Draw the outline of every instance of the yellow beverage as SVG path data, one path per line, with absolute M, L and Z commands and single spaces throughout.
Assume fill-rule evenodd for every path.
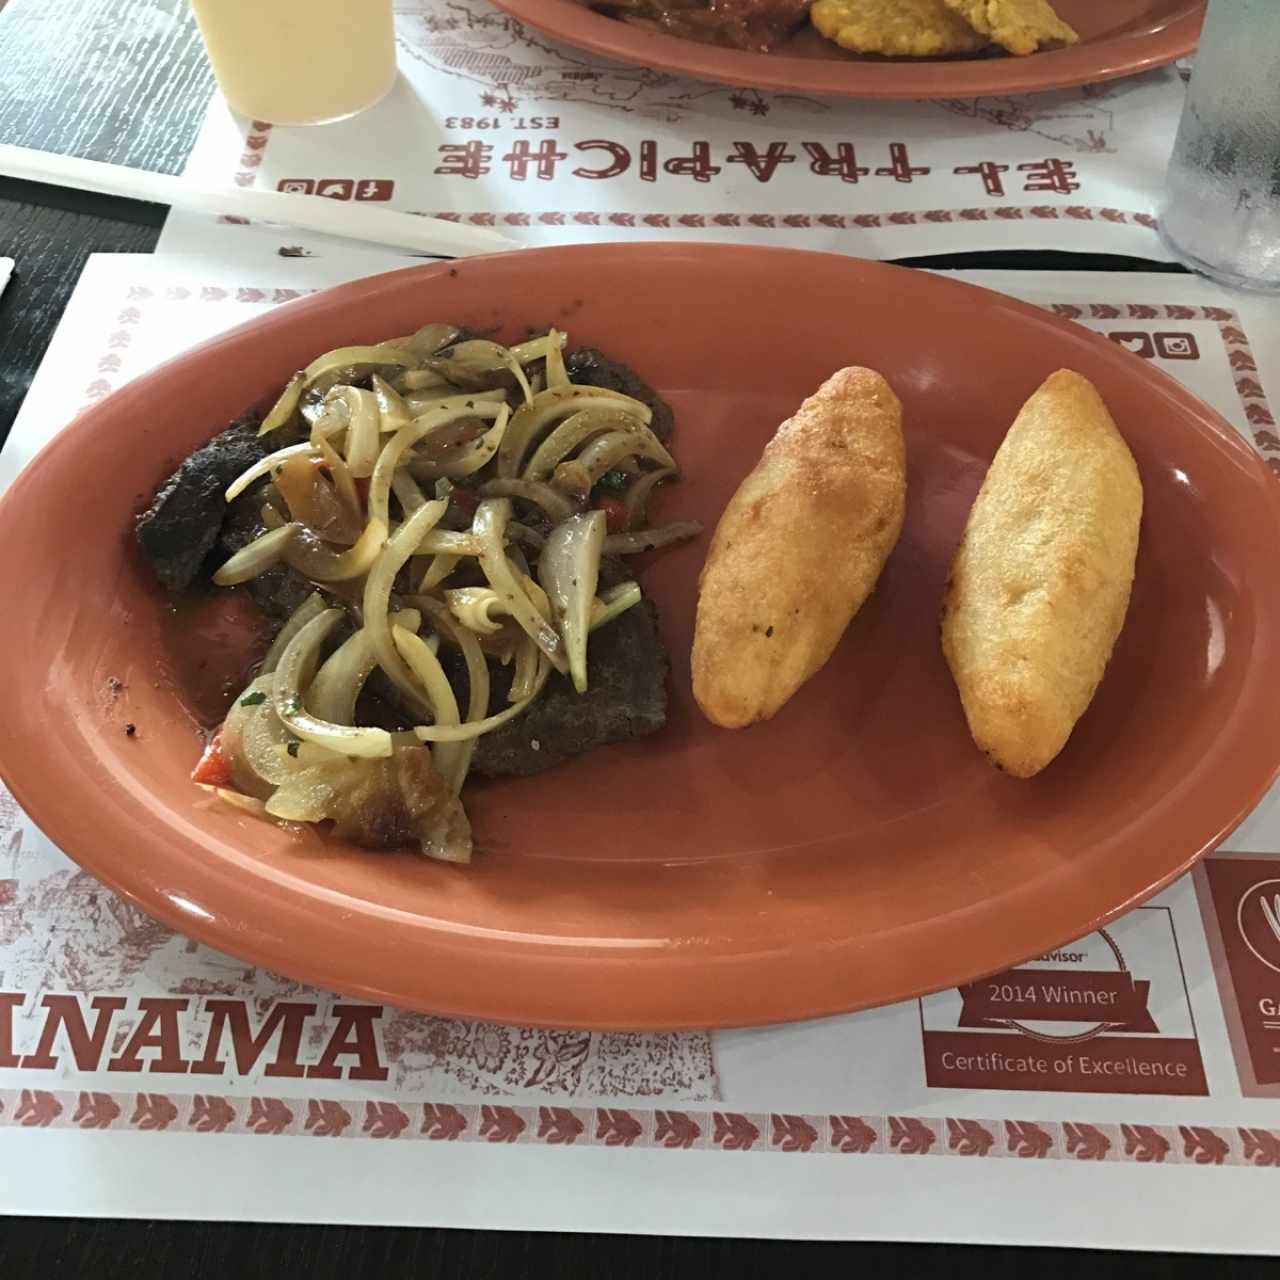
M 343 119 L 376 104 L 390 89 L 397 75 L 391 0 L 191 0 L 219 87 L 233 110 L 249 118 L 281 125 L 311 125 Z

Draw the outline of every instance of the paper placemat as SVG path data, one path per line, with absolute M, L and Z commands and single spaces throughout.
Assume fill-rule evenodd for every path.
M 395 1223 L 811 1237 L 986 1241 L 1265 1252 L 1280 1249 L 1272 1169 L 1280 1167 L 1280 787 L 1205 865 L 1107 929 L 980 984 L 861 1014 L 767 1029 L 670 1035 L 606 1035 L 511 1028 L 412 1014 L 319 993 L 175 935 L 111 894 L 54 848 L 6 796 L 0 794 L 0 1204 L 12 1212 Z M 0 459 L 3 486 L 73 413 L 191 343 L 369 266 L 369 254 L 350 262 L 274 259 L 252 273 L 124 256 L 92 258 Z M 1273 306 L 1230 298 L 1195 278 L 1093 274 L 962 273 L 1071 317 L 1170 371 L 1215 405 L 1279 469 L 1280 447 L 1264 385 L 1280 386 L 1280 317 Z
M 388 100 L 352 120 L 319 128 L 282 128 L 233 118 L 219 97 L 213 103 L 187 170 L 203 179 L 304 192 L 345 201 L 371 201 L 496 228 L 525 244 L 647 237 L 731 240 L 829 249 L 875 257 L 1018 248 L 1113 252 L 1168 259 L 1155 231 L 1155 211 L 1184 98 L 1183 79 L 1174 67 L 1101 84 L 1029 96 L 920 102 L 845 101 L 718 86 L 610 62 L 540 36 L 482 0 L 397 0 L 400 79 Z M 165 253 L 245 240 L 243 231 L 202 218 L 174 215 L 160 244 Z M 279 231 L 276 243 L 323 248 L 324 238 Z

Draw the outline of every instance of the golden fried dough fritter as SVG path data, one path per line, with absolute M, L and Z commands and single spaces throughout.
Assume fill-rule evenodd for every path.
M 1079 38 L 1076 32 L 1059 17 L 1048 0 L 945 0 L 946 5 L 969 24 L 978 33 L 989 38 L 1016 55 L 1029 55 L 1041 49 L 1059 48 L 1075 44 Z
M 995 456 L 971 512 L 953 564 L 942 612 L 942 644 L 975 742 L 997 766 L 1018 777 L 1032 777 L 1054 759 L 1091 702 L 1124 622 L 1133 579 L 1144 495 L 1135 462 L 1098 392 L 1084 376 L 1064 369 L 1051 375 L 1024 405 Z
M 906 471 L 901 404 L 886 380 L 872 370 L 853 367 L 836 372 L 778 430 L 753 471 L 744 479 L 719 521 L 701 577 L 692 659 L 693 692 L 706 717 L 718 725 L 735 729 L 772 716 L 824 664 L 873 587 L 901 531 L 905 509 Z
M 989 40 L 949 9 L 943 0 L 817 0 L 810 12 L 811 21 L 822 35 L 853 52 L 908 57 L 923 57 L 974 52 L 986 46 Z

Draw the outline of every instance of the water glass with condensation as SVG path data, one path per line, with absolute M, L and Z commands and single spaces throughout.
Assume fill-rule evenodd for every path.
M 1160 232 L 1167 247 L 1186 265 L 1231 287 L 1280 292 L 1280 0 L 1211 0 L 1167 179 L 1167 190 L 1160 216 Z
M 392 0 L 190 0 L 219 86 L 232 110 L 248 118 L 278 125 L 313 125 L 346 119 L 376 104 L 389 92 L 397 77 Z

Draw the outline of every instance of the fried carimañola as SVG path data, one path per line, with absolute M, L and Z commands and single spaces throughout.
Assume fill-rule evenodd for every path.
M 1026 56 L 1043 49 L 1060 48 L 1078 43 L 1078 34 L 1059 17 L 1048 0 L 944 0 L 949 9 L 962 18 L 979 34 L 990 39 L 1015 55 Z
M 1080 374 L 1064 369 L 1051 375 L 1024 405 L 997 452 L 972 509 L 953 564 L 942 613 L 942 644 L 975 742 L 996 766 L 1018 777 L 1031 777 L 1055 759 L 1093 698 L 1124 622 L 1134 576 L 1144 493 L 1135 461 L 1096 388 Z
M 873 370 L 851 366 L 835 373 L 780 427 L 754 469 L 742 482 L 719 521 L 700 580 L 692 662 L 693 692 L 710 721 L 725 728 L 741 728 L 774 715 L 824 664 L 872 590 L 900 534 L 905 513 L 906 469 L 901 402 L 884 378 Z
M 851 52 L 903 57 L 925 57 L 976 52 L 990 42 L 941 0 L 817 0 L 810 12 L 812 22 L 821 34 Z

